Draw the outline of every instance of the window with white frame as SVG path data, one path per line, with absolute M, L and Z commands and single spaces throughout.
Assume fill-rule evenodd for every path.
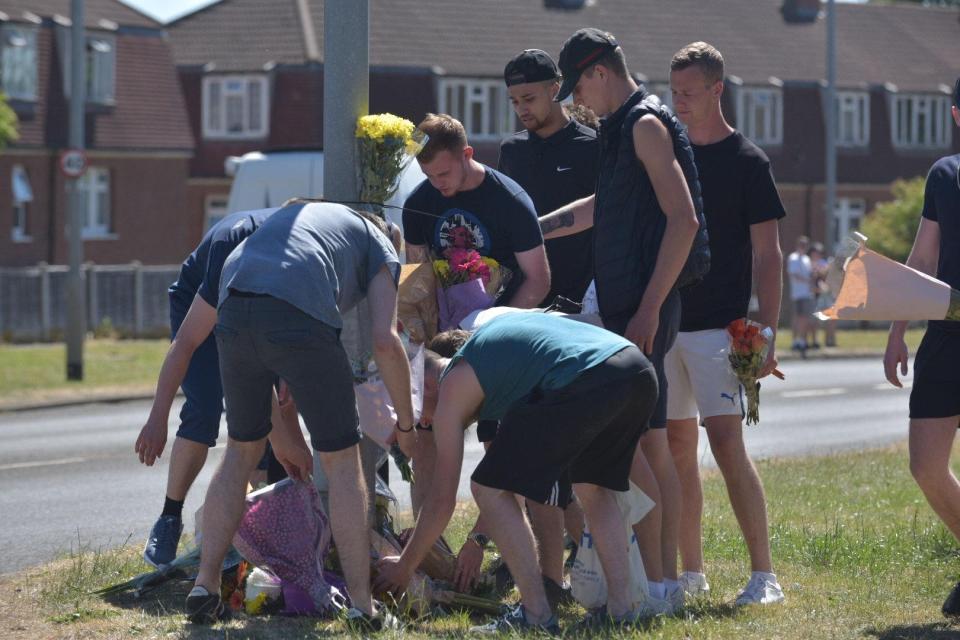
M 473 141 L 498 140 L 521 128 L 510 103 L 508 93 L 502 80 L 490 80 L 445 78 L 440 80 L 439 95 L 439 112 L 451 115 L 463 124 L 469 140 Z
M 863 199 L 849 198 L 836 198 L 831 224 L 831 237 L 834 252 L 840 249 L 845 239 L 852 233 L 859 230 L 866 211 L 866 204 Z
M 895 147 L 906 149 L 944 148 L 949 146 L 951 128 L 950 101 L 947 96 L 927 94 L 898 94 L 893 97 L 891 132 L 892 141 Z
M 737 92 L 736 108 L 738 129 L 747 137 L 759 145 L 774 145 L 781 144 L 783 139 L 783 122 L 782 89 L 773 87 L 769 88 L 741 87 Z
M 14 242 L 30 241 L 29 214 L 29 209 L 33 199 L 33 193 L 27 172 L 22 165 L 14 165 L 11 173 L 12 187 L 12 201 L 13 221 L 11 237 Z
M 213 194 L 206 197 L 205 206 L 205 229 L 208 230 L 223 219 L 228 213 L 228 206 L 229 194 Z
M 111 236 L 111 204 L 110 173 L 108 169 L 100 167 L 91 167 L 74 183 L 82 196 L 80 204 L 81 212 L 80 217 L 83 222 L 82 231 L 82 237 L 89 239 L 102 238 Z
M 870 145 L 870 110 L 869 93 L 856 91 L 840 91 L 835 94 L 836 98 L 837 145 L 844 147 L 865 147 Z
M 12 99 L 35 101 L 37 97 L 38 74 L 37 67 L 37 27 L 8 23 L 0 27 L 0 81 L 5 92 Z
M 86 38 L 86 99 L 88 103 L 111 105 L 115 103 L 116 51 L 116 38 L 110 33 L 87 33 Z M 60 50 L 65 92 L 66 97 L 70 98 L 71 40 L 71 30 L 60 25 L 57 29 L 58 46 Z
M 266 76 L 208 76 L 203 79 L 203 133 L 205 138 L 220 138 L 253 139 L 266 137 L 269 129 L 269 101 L 267 80 Z

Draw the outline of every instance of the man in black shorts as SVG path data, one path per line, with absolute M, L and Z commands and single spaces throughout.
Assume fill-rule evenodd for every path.
M 953 535 L 960 541 L 960 484 L 950 468 L 950 454 L 960 420 L 960 376 L 957 372 L 957 363 L 960 359 L 960 322 L 931 321 L 917 352 L 914 364 L 914 378 L 910 398 L 909 448 L 911 472 L 933 509 Z M 923 212 L 914 244 L 906 265 L 933 276 L 960 290 L 960 154 L 940 158 L 927 175 Z M 904 339 L 907 322 L 895 322 L 891 325 L 884 362 L 885 376 L 895 387 L 902 387 L 897 370 L 906 375 L 909 355 Z M 960 583 L 956 584 L 943 605 L 942 610 L 947 617 L 960 617 Z M 952 117 L 960 127 L 960 77 L 954 87 Z
M 517 500 L 517 495 L 543 503 L 550 500 L 557 480 L 568 474 L 584 507 L 608 585 L 607 611 L 592 618 L 592 622 L 622 624 L 636 621 L 641 611 L 628 595 L 628 541 L 614 492 L 627 490 L 633 452 L 656 401 L 657 378 L 649 361 L 629 341 L 603 329 L 558 316 L 536 313 L 519 313 L 500 316 L 482 325 L 450 360 L 430 356 L 425 381 L 424 414 L 432 418 L 437 454 L 432 484 L 411 538 L 400 557 L 385 558 L 378 566 L 377 586 L 402 592 L 417 567 L 446 526 L 455 508 L 464 450 L 464 431 L 475 418 L 501 420 L 499 432 L 472 476 L 472 490 L 483 519 L 513 575 L 521 595 L 521 606 L 476 632 L 504 632 L 534 629 L 556 634 L 559 630 L 544 590 L 533 535 Z
M 681 499 L 679 482 L 667 439 L 666 424 L 667 382 L 663 367 L 665 355 L 674 342 L 680 323 L 680 297 L 676 288 L 680 277 L 703 254 L 690 251 L 700 245 L 698 213 L 702 213 L 699 185 L 691 147 L 682 126 L 670 110 L 631 78 L 622 49 L 612 35 L 593 27 L 576 31 L 564 45 L 558 61 L 564 80 L 556 100 L 572 95 L 576 103 L 585 105 L 604 118 L 600 128 L 601 153 L 596 195 L 576 201 L 539 220 L 546 237 L 551 239 L 594 227 L 594 277 L 600 313 L 605 327 L 626 337 L 648 355 L 658 374 L 660 395 L 636 459 L 634 482 L 657 503 L 654 509 L 641 523 L 642 535 L 638 536 L 653 597 L 662 603 L 667 594 L 663 579 L 677 581 L 676 561 Z M 668 608 L 682 606 L 683 591 L 675 587 Z

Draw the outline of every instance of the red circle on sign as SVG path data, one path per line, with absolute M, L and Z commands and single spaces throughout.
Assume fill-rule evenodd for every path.
M 87 156 L 82 150 L 74 149 L 61 151 L 59 158 L 59 163 L 60 169 L 63 175 L 68 178 L 79 178 L 84 174 L 87 168 Z

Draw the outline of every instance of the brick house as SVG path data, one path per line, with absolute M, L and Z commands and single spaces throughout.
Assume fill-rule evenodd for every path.
M 186 183 L 194 142 L 167 37 L 160 24 L 115 0 L 86 0 L 87 69 L 86 142 L 90 168 L 77 185 L 86 194 L 83 231 L 85 260 L 103 264 L 139 260 L 147 264 L 178 263 L 193 246 L 202 230 L 201 221 L 186 207 Z M 68 146 L 69 82 L 70 0 L 0 0 L 0 83 L 19 119 L 19 140 L 0 154 L 0 266 L 28 266 L 42 261 L 62 264 L 67 262 L 66 213 L 66 184 L 58 168 L 58 152 Z
M 830 245 L 850 231 L 876 203 L 889 198 L 889 184 L 896 178 L 923 175 L 936 157 L 960 150 L 960 138 L 950 116 L 949 88 L 960 69 L 960 25 L 958 9 L 879 4 L 838 4 L 838 207 L 830 216 L 824 210 L 824 95 L 825 21 L 815 0 L 728 0 L 724 2 L 632 0 L 423 0 L 407 2 L 370 1 L 370 112 L 390 111 L 417 121 L 428 111 L 448 112 L 462 120 L 482 162 L 495 163 L 500 139 L 517 128 L 500 75 L 507 59 L 524 48 L 539 47 L 556 55 L 564 39 L 578 27 L 595 26 L 611 30 L 623 46 L 631 69 L 644 77 L 650 89 L 668 98 L 668 63 L 673 52 L 694 40 L 707 40 L 722 50 L 727 64 L 726 114 L 731 121 L 769 153 L 788 214 L 781 230 L 785 247 L 801 232 Z M 223 0 L 167 25 L 197 147 L 190 169 L 189 204 L 193 216 L 212 220 L 223 214 L 230 183 L 223 170 L 225 157 L 264 148 L 322 147 L 323 3 L 318 0 Z

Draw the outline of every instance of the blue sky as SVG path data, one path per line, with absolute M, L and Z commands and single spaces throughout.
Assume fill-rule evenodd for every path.
M 138 9 L 158 20 L 162 22 L 166 22 L 186 13 L 206 5 L 211 4 L 217 0 L 121 0 L 121 1 Z M 856 2 L 864 2 L 867 0 L 839 0 L 837 1 Z

